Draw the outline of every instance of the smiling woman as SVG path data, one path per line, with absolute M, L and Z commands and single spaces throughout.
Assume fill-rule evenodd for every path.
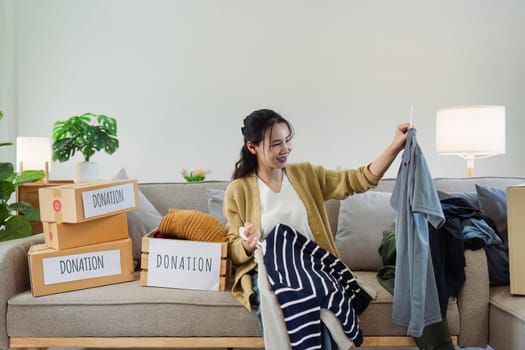
M 268 299 L 258 287 L 259 282 L 258 263 L 254 259 L 254 254 L 260 246 L 260 241 L 270 239 L 279 227 L 290 227 L 314 245 L 328 255 L 338 259 L 338 254 L 333 235 L 330 231 L 329 221 L 324 202 L 330 199 L 341 200 L 353 194 L 367 191 L 378 184 L 379 180 L 404 146 L 410 125 L 407 123 L 398 125 L 393 140 L 380 155 L 367 165 L 356 169 L 340 170 L 333 170 L 306 162 L 288 163 L 288 159 L 293 148 L 291 143 L 294 133 L 291 125 L 281 114 L 269 109 L 258 109 L 245 116 L 241 130 L 243 141 L 239 159 L 235 164 L 232 181 L 227 188 L 224 199 L 224 214 L 231 259 L 236 266 L 235 273 L 235 280 L 232 291 L 237 300 L 249 310 L 256 309 L 265 339 L 274 339 L 277 333 L 267 312 L 261 312 L 261 308 L 266 308 L 263 301 Z M 321 323 L 321 336 L 314 339 L 305 334 L 303 339 L 313 339 L 313 345 L 327 350 L 339 347 L 329 333 L 334 330 Z M 280 308 L 284 307 L 283 303 L 296 303 L 301 297 L 296 292 L 287 302 L 279 298 Z M 309 319 L 302 322 L 321 322 L 318 315 L 311 315 Z M 288 335 L 296 333 L 295 327 L 287 323 Z M 315 309 L 315 301 L 310 299 L 308 308 Z M 264 264 L 268 263 L 266 257 L 271 248 L 264 253 Z M 370 297 L 366 295 L 367 302 L 359 311 L 367 307 Z M 280 294 L 274 288 L 275 295 Z M 279 349 L 283 346 L 272 346 Z M 341 281 L 336 276 L 334 280 Z

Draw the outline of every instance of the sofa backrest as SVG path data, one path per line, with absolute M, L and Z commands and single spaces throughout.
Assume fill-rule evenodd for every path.
M 189 183 L 184 182 L 162 183 L 140 183 L 140 189 L 153 204 L 162 215 L 166 214 L 169 208 L 189 209 L 193 209 L 209 213 L 207 189 L 220 189 L 225 190 L 230 181 L 206 181 Z M 476 192 L 475 184 L 505 189 L 510 186 L 525 183 L 525 177 L 470 177 L 468 178 L 436 178 L 434 181 L 436 189 L 448 192 Z M 340 202 L 335 200 L 329 200 L 326 204 L 328 214 L 334 235 L 336 232 Z M 381 180 L 378 186 L 371 191 L 391 192 L 395 183 L 395 178 L 387 178 Z
M 169 208 L 188 209 L 197 210 L 208 213 L 208 198 L 207 189 L 220 189 L 225 190 L 230 181 L 204 181 L 202 182 L 196 182 L 150 183 L 142 183 L 138 185 L 140 189 L 162 215 L 167 214 Z
M 325 203 L 333 234 L 340 235 L 336 239 L 336 243 L 343 259 L 348 265 L 355 269 L 376 270 L 380 267 L 381 261 L 379 256 L 370 251 L 373 247 L 376 253 L 382 238 L 382 230 L 377 228 L 377 223 L 382 215 L 387 215 L 379 211 L 375 211 L 368 220 L 362 220 L 359 215 L 356 220 L 361 220 L 359 224 L 359 238 L 355 239 L 354 232 L 350 232 L 354 227 L 349 228 L 339 225 L 339 217 L 342 201 L 330 200 Z M 169 208 L 192 209 L 209 213 L 208 204 L 208 190 L 216 189 L 225 190 L 230 181 L 206 181 L 190 183 L 143 183 L 139 184 L 140 189 L 162 215 L 166 214 Z M 511 186 L 525 183 L 525 177 L 471 177 L 469 178 L 435 178 L 434 183 L 437 190 L 447 192 L 476 192 L 476 185 L 504 189 Z M 392 191 L 396 180 L 391 178 L 381 180 L 377 187 L 370 191 L 382 192 L 381 199 L 384 209 L 388 196 L 384 193 Z M 360 249 L 360 246 L 355 244 L 356 240 L 362 243 L 368 249 Z M 341 234 L 341 229 L 346 230 L 346 237 Z M 388 219 L 393 222 L 391 210 Z M 351 200 L 356 200 L 358 196 L 352 196 Z M 348 205 L 352 205 L 352 201 L 346 203 L 348 210 Z
M 510 186 L 525 183 L 525 177 L 467 177 L 465 178 L 438 178 L 434 179 L 434 183 L 436 190 L 451 192 L 475 192 L 476 190 L 475 185 L 478 185 L 505 189 Z M 392 178 L 382 179 L 377 187 L 372 190 L 378 191 L 391 192 L 394 186 L 396 179 Z
M 506 189 L 507 187 L 525 183 L 525 177 L 470 177 L 466 178 L 438 178 L 434 179 L 435 190 L 447 192 L 476 192 L 476 185 Z M 329 209 L 329 217 L 332 231 L 335 235 L 338 222 L 338 216 L 340 205 L 340 201 L 328 201 L 332 203 L 327 203 L 327 209 Z M 394 178 L 386 178 L 381 180 L 377 187 L 373 188 L 372 191 L 385 192 L 392 192 L 396 179 Z

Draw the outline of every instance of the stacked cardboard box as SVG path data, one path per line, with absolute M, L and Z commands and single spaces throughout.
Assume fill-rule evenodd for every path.
M 39 200 L 41 219 L 43 224 L 45 244 L 33 245 L 28 252 L 32 292 L 34 296 L 38 296 L 68 291 L 133 280 L 133 268 L 132 245 L 128 232 L 126 212 L 137 209 L 139 204 L 138 199 L 138 185 L 136 180 L 118 180 L 89 182 L 42 188 L 39 191 Z

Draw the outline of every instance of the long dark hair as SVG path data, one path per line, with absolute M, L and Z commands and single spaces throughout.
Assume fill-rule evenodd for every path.
M 273 110 L 265 109 L 261 109 L 253 112 L 244 118 L 241 130 L 244 140 L 240 153 L 240 159 L 236 162 L 234 171 L 232 177 L 232 179 L 240 178 L 258 171 L 258 166 L 257 157 L 248 150 L 247 146 L 247 142 L 257 145 L 264 141 L 264 138 L 267 131 L 271 131 L 274 125 L 278 123 L 285 123 L 293 137 L 293 129 L 287 120 Z

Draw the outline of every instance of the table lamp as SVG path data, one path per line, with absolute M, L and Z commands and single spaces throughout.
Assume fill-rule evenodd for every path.
M 48 183 L 48 178 L 51 162 L 51 139 L 44 137 L 17 137 L 16 142 L 17 173 L 20 173 L 25 170 L 44 170 L 45 174 L 43 181 Z
M 457 155 L 467 160 L 468 177 L 473 175 L 474 160 L 481 159 L 505 153 L 505 107 L 496 105 L 475 105 L 473 106 L 459 106 L 442 108 L 437 111 L 436 122 L 436 150 L 438 154 L 447 155 Z

